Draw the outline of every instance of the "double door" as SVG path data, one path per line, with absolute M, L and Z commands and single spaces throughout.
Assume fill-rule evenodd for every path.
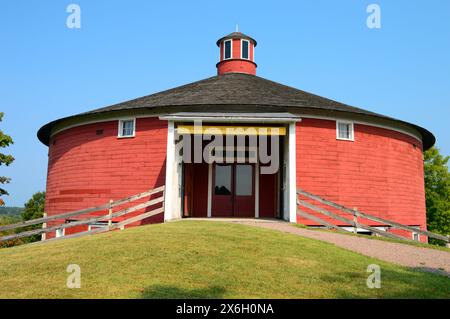
M 212 184 L 211 213 L 212 217 L 255 217 L 255 164 L 238 164 L 240 163 L 220 164 L 213 164 Z

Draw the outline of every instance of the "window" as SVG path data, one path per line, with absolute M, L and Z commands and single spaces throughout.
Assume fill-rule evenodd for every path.
M 127 119 L 125 120 L 119 120 L 119 132 L 118 137 L 134 137 L 135 135 L 135 119 Z
M 95 229 L 104 228 L 108 227 L 108 222 L 95 222 L 88 224 L 88 231 L 94 230 Z
M 241 40 L 241 58 L 244 59 L 249 59 L 249 41 L 247 40 Z
M 241 196 L 252 196 L 253 192 L 253 169 L 251 165 L 236 165 L 236 195 Z
M 337 132 L 337 139 L 341 140 L 345 140 L 354 141 L 354 127 L 353 123 L 349 122 L 342 122 L 338 121 L 336 122 Z
M 225 40 L 224 43 L 223 48 L 224 46 L 224 59 L 231 59 L 232 57 L 232 40 Z
M 215 170 L 215 195 L 231 195 L 231 182 L 232 166 L 230 165 L 216 165 Z
M 57 229 L 56 232 L 56 238 L 63 237 L 65 232 L 65 229 Z

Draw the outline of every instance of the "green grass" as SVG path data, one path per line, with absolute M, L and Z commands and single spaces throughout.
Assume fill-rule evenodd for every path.
M 397 266 L 342 249 L 330 244 L 276 231 L 230 223 L 199 221 L 178 222 L 146 226 L 98 235 L 43 244 L 19 246 L 0 250 L 0 298 L 233 298 L 450 298 L 450 280 L 446 277 Z M 81 268 L 81 289 L 70 289 L 66 287 L 67 273 L 66 268 L 68 264 L 78 264 Z M 374 263 L 381 267 L 381 289 L 370 289 L 366 287 L 367 266 Z
M 450 252 L 450 248 L 443 246 L 434 245 L 420 242 L 409 241 L 384 237 L 380 237 L 372 235 L 372 236 L 360 234 L 355 234 L 355 233 L 343 230 L 334 230 L 323 228 L 313 227 L 309 227 L 305 225 L 301 224 L 294 224 L 293 226 L 295 227 L 307 229 L 315 231 L 329 232 L 333 233 L 337 233 L 350 236 L 354 236 L 364 238 L 389 242 L 405 244 L 414 246 L 419 247 L 433 249 Z

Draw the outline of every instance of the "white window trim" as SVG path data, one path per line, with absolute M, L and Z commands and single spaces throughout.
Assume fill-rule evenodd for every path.
M 136 118 L 122 118 L 118 120 L 118 138 L 132 138 L 136 136 Z M 131 135 L 123 136 L 122 133 L 122 123 L 125 121 L 129 121 L 132 120 L 133 122 L 133 134 Z
M 249 40 L 241 39 L 241 59 L 248 60 L 250 60 L 250 42 Z M 248 58 L 244 58 L 243 55 L 243 42 L 247 42 L 248 44 Z
M 228 39 L 223 41 L 223 60 L 229 60 L 233 58 L 233 39 Z M 230 42 L 230 57 L 228 58 L 225 57 L 225 44 L 226 42 Z
M 354 135 L 354 123 L 349 121 L 345 121 L 337 120 L 336 123 L 336 139 L 339 140 L 349 141 L 353 141 L 355 140 Z M 350 126 L 350 138 L 341 138 L 339 135 L 339 124 L 349 124 Z

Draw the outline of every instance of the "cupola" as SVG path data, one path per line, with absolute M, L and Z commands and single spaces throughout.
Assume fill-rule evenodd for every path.
M 220 60 L 217 64 L 218 75 L 221 75 L 225 73 L 244 73 L 254 75 L 256 75 L 256 69 L 257 65 L 254 61 L 254 49 L 257 44 L 256 40 L 240 32 L 234 32 L 221 38 L 216 42 L 220 50 Z

